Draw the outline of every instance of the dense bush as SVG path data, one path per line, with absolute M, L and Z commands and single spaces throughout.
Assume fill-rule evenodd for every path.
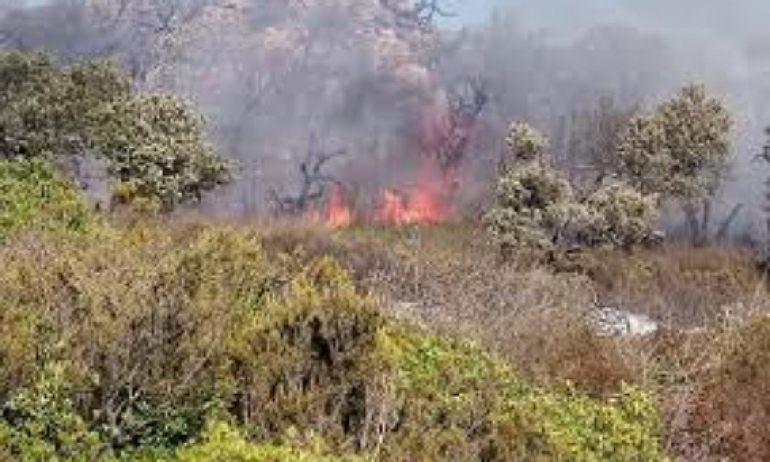
M 31 160 L 29 161 L 0 161 L 0 243 L 12 235 L 31 228 L 38 228 L 50 231 L 68 233 L 84 233 L 94 221 L 87 206 L 81 201 L 77 189 L 57 172 L 52 166 L 42 161 Z
M 412 458 L 417 454 L 425 460 L 465 457 L 472 459 L 507 460 L 513 454 L 531 457 L 636 457 L 646 460 L 658 458 L 656 413 L 653 406 L 632 407 L 646 402 L 642 395 L 633 392 L 613 404 L 594 401 L 572 391 L 526 384 L 505 362 L 462 342 L 445 341 L 384 319 L 376 299 L 358 292 L 349 274 L 330 258 L 318 257 L 298 267 L 286 253 L 268 259 L 259 234 L 243 230 L 190 225 L 175 229 L 139 226 L 120 232 L 105 232 L 89 245 L 64 239 L 18 239 L 0 250 L 4 267 L 0 274 L 0 395 L 3 450 L 17 458 L 26 451 L 54 451 L 62 459 L 76 452 L 98 451 L 101 457 L 177 457 L 200 461 L 225 444 L 236 458 L 355 454 L 382 459 Z M 57 364 L 54 407 L 35 408 L 27 397 L 41 389 L 41 371 Z M 236 425 L 229 430 L 217 425 L 207 433 L 206 421 L 224 415 Z
M 87 63 L 69 68 L 59 68 L 47 55 L 1 52 L 0 60 L 0 160 L 45 159 L 60 165 L 72 166 L 86 157 L 97 157 L 104 160 L 115 183 L 116 198 L 120 201 L 141 200 L 169 209 L 181 203 L 195 201 L 204 193 L 229 180 L 229 166 L 215 154 L 205 138 L 201 119 L 191 108 L 174 97 L 153 95 L 137 95 L 132 88 L 128 77 L 115 66 L 108 63 Z
M 708 95 L 703 85 L 689 85 L 681 90 L 679 94 L 661 104 L 654 112 L 637 116 L 630 121 L 620 140 L 618 152 L 619 162 L 618 173 L 636 188 L 645 193 L 655 193 L 669 197 L 688 200 L 699 199 L 714 194 L 724 176 L 730 151 L 730 131 L 732 124 L 729 112 L 722 101 Z
M 64 371 L 59 364 L 50 364 L 40 371 L 40 375 L 28 389 L 21 389 L 0 407 L 0 458 L 7 461 L 12 459 L 40 461 L 72 460 L 85 462 L 99 459 L 109 452 L 109 448 L 102 443 L 98 434 L 90 430 L 86 423 L 76 411 L 72 402 L 72 391 L 64 376 Z
M 394 443 L 382 449 L 386 459 L 402 460 L 410 456 L 425 460 L 659 460 L 663 458 L 658 439 L 659 428 L 656 405 L 643 393 L 627 389 L 614 404 L 602 404 L 586 398 L 568 388 L 533 387 L 520 380 L 508 365 L 470 345 L 427 336 L 393 336 L 400 360 L 398 386 L 404 398 L 404 405 Z
M 338 457 L 330 455 L 323 455 L 322 451 L 314 452 L 279 445 L 265 444 L 258 445 L 251 442 L 235 427 L 221 422 L 212 422 L 201 437 L 201 441 L 179 450 L 176 455 L 175 459 L 181 462 L 207 462 L 221 460 L 244 462 L 283 462 L 287 461 L 306 462 L 344 462 L 357 460 L 352 457 Z
M 575 246 L 629 248 L 642 243 L 651 235 L 657 205 L 655 196 L 645 195 L 623 184 L 604 185 L 585 198 L 577 197 L 568 181 L 557 171 L 546 162 L 544 149 L 547 145 L 544 137 L 526 124 L 516 123 L 511 126 L 507 141 L 513 160 L 498 181 L 496 189 L 496 205 L 485 216 L 486 225 L 493 239 L 505 254 L 515 249 L 530 248 L 551 250 Z
M 644 242 L 650 238 L 652 233 L 652 225 L 657 213 L 656 197 L 651 195 L 644 195 L 638 191 L 622 184 L 602 187 L 585 199 L 585 207 L 594 215 L 587 220 L 587 231 L 584 238 L 593 246 L 607 246 L 613 248 L 629 248 Z
M 616 174 L 645 194 L 655 194 L 682 207 L 686 220 L 688 234 L 693 243 L 701 245 L 709 240 L 710 202 L 717 193 L 728 172 L 730 156 L 731 116 L 723 101 L 710 96 L 702 85 L 690 85 L 685 87 L 675 96 L 663 102 L 653 112 L 634 117 L 621 135 L 617 151 L 618 161 Z

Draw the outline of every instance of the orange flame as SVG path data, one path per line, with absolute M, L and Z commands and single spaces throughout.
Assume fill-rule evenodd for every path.
M 433 224 L 445 221 L 451 217 L 452 209 L 448 200 L 451 192 L 449 189 L 450 183 L 445 181 L 429 180 L 430 175 L 423 175 L 423 179 L 404 195 L 392 189 L 386 189 L 382 194 L 380 206 L 377 216 L 378 221 L 396 225 L 419 224 Z
M 347 203 L 344 190 L 340 185 L 334 185 L 331 190 L 326 210 L 323 211 L 316 208 L 311 208 L 307 214 L 307 220 L 314 225 L 324 225 L 333 228 L 342 228 L 350 226 L 353 222 L 352 213 Z
M 402 191 L 391 188 L 384 189 L 380 194 L 379 203 L 373 217 L 376 221 L 392 225 L 433 224 L 449 221 L 455 214 L 454 199 L 460 180 L 460 165 L 446 165 L 446 152 L 452 153 L 455 148 L 461 148 L 473 126 L 457 126 L 453 124 L 442 100 L 437 100 L 423 108 L 419 128 L 420 137 L 419 148 L 422 158 L 422 164 L 416 183 Z M 311 210 L 308 214 L 309 220 L 315 224 L 321 224 L 334 228 L 348 227 L 354 221 L 343 186 L 335 185 L 330 192 L 325 210 Z
M 405 196 L 393 190 L 385 190 L 382 195 L 382 200 L 378 216 L 379 221 L 396 225 L 421 224 L 430 224 L 444 221 L 446 213 L 445 208 L 430 191 L 418 189 Z
M 352 222 L 352 214 L 350 209 L 348 206 L 343 188 L 339 185 L 335 185 L 332 189 L 329 202 L 327 218 L 327 225 L 333 228 L 338 228 L 350 226 Z

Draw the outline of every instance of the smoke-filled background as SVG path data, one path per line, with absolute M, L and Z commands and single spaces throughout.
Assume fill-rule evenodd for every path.
M 441 194 L 452 194 L 452 206 L 461 211 L 476 210 L 486 199 L 502 155 L 505 130 L 511 121 L 524 118 L 550 134 L 553 159 L 576 179 L 601 166 L 594 151 L 602 143 L 584 143 L 591 132 L 584 121 L 600 110 L 619 117 L 651 106 L 691 80 L 704 81 L 712 92 L 725 98 L 736 118 L 733 170 L 716 204 L 722 218 L 744 203 L 735 232 L 742 239 L 760 239 L 763 230 L 763 164 L 755 162 L 770 115 L 764 101 L 770 97 L 770 36 L 762 25 L 770 6 L 754 0 L 582 0 L 495 1 L 317 0 L 32 0 L 0 2 L 1 38 L 6 48 L 51 50 L 65 62 L 98 57 L 113 57 L 126 66 L 140 89 L 171 91 L 191 99 L 209 119 L 211 135 L 223 156 L 238 161 L 238 181 L 205 204 L 206 210 L 228 216 L 256 216 L 271 212 L 282 199 L 300 195 L 309 169 L 345 189 L 345 200 L 362 210 L 375 208 L 386 190 L 406 195 L 425 184 L 438 185 Z

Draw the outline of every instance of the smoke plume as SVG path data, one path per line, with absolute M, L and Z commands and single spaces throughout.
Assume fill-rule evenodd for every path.
M 383 209 L 408 211 L 429 206 L 429 214 L 460 214 L 484 203 L 500 162 L 505 129 L 512 120 L 526 119 L 550 134 L 553 155 L 577 171 L 582 167 L 574 152 L 574 117 L 609 99 L 621 110 L 648 108 L 691 80 L 699 80 L 727 101 L 736 118 L 734 167 L 716 206 L 722 218 L 744 203 L 738 233 L 756 239 L 763 232 L 763 171 L 755 160 L 770 113 L 764 102 L 769 98 L 770 38 L 762 23 L 770 6 L 753 0 L 718 1 L 714 0 L 583 0 L 435 2 L 392 0 L 55 0 L 45 2 L 0 2 L 0 33 L 5 47 L 25 49 L 48 48 L 64 61 L 110 56 L 122 61 L 142 89 L 171 91 L 193 100 L 209 118 L 212 137 L 223 155 L 239 162 L 238 182 L 206 205 L 214 213 L 249 216 L 269 213 L 280 199 L 288 203 L 316 187 L 326 190 L 327 201 L 377 216 Z M 306 169 L 327 153 L 340 153 L 325 160 L 313 177 Z M 447 152 L 455 164 L 446 169 Z M 468 113 L 474 102 L 483 104 Z

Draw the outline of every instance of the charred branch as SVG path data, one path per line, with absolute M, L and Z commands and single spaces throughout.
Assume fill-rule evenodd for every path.
M 448 128 L 435 154 L 443 173 L 455 172 L 464 159 L 473 130 L 477 122 L 489 100 L 489 95 L 485 85 L 480 79 L 473 79 L 464 83 L 450 98 Z
M 737 204 L 732 210 L 730 214 L 727 217 L 722 223 L 719 228 L 716 235 L 716 242 L 722 242 L 726 240 L 729 234 L 730 229 L 740 214 L 744 207 L 744 204 Z
M 312 205 L 324 199 L 330 184 L 343 184 L 333 176 L 324 172 L 329 162 L 346 154 L 346 150 L 327 151 L 318 147 L 315 136 L 313 135 L 305 158 L 300 164 L 298 168 L 300 175 L 300 186 L 296 193 L 288 195 L 282 194 L 275 190 L 270 191 L 270 197 L 275 213 L 282 215 L 300 215 L 309 212 Z

